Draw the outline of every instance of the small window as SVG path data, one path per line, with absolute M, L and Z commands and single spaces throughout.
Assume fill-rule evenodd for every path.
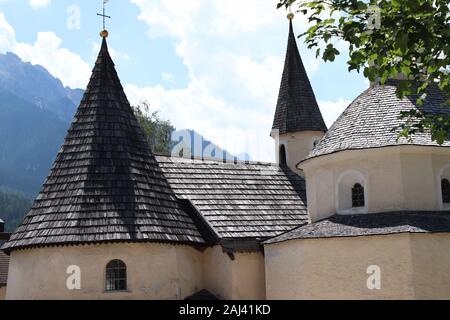
M 281 166 L 286 166 L 287 164 L 287 160 L 285 147 L 283 144 L 280 148 L 279 161 Z
M 352 207 L 356 208 L 361 207 L 365 207 L 364 187 L 360 184 L 358 183 L 354 185 L 354 186 L 352 189 Z
M 107 264 L 106 269 L 106 291 L 123 291 L 127 290 L 127 274 L 126 267 L 125 263 L 119 260 L 113 260 Z
M 442 195 L 443 203 L 448 204 L 450 204 L 450 183 L 448 179 L 442 179 L 441 186 L 442 191 Z

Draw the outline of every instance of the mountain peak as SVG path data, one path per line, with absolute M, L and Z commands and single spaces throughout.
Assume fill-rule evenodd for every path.
M 53 112 L 63 121 L 70 122 L 74 114 L 82 94 L 79 89 L 75 90 L 65 87 L 59 79 L 54 77 L 42 65 L 34 65 L 28 62 L 24 62 L 19 56 L 12 52 L 8 52 L 5 54 L 0 54 L 0 88 L 13 94 L 35 105 L 39 108 Z

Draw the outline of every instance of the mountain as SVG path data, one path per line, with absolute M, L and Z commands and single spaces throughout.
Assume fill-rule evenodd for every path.
M 0 186 L 7 187 L 21 192 L 28 196 L 33 197 L 38 192 L 61 145 L 70 123 L 61 120 L 56 114 L 39 108 L 35 105 L 18 97 L 7 91 L 0 89 Z
M 31 207 L 32 201 L 21 194 L 16 192 L 0 188 L 0 217 L 5 223 L 5 232 L 12 232 L 19 225 L 22 220 L 23 216 Z
M 26 197 L 33 198 L 37 193 L 46 177 L 66 134 L 68 128 L 83 94 L 83 90 L 64 87 L 61 81 L 53 76 L 43 67 L 24 62 L 16 55 L 12 53 L 0 54 L 0 186 L 23 193 Z
M 180 130 L 175 132 L 173 136 L 175 138 L 173 142 L 174 144 L 174 150 L 178 150 L 181 148 L 190 146 L 191 151 L 191 155 L 197 158 L 211 159 L 215 159 L 220 161 L 224 160 L 231 161 L 239 160 L 244 161 L 250 161 L 251 159 L 250 155 L 247 153 L 240 154 L 236 156 L 203 137 L 203 136 L 194 130 L 188 129 Z
M 43 110 L 49 111 L 57 115 L 60 120 L 68 122 L 72 120 L 74 114 L 83 94 L 83 90 L 79 89 L 72 89 L 63 86 L 62 82 L 58 79 L 52 76 L 44 67 L 24 62 L 15 54 L 10 52 L 4 55 L 0 54 L 0 88 L 30 103 Z
M 80 89 L 72 89 L 65 87 L 60 80 L 54 77 L 44 67 L 24 62 L 14 53 L 0 54 L 0 216 L 7 224 L 9 230 L 14 229 L 28 210 L 32 200 L 40 190 L 46 178 L 60 148 L 84 92 Z M 192 153 L 197 157 L 212 157 L 221 158 L 221 152 L 229 159 L 234 160 L 234 156 L 204 138 L 194 130 L 187 130 L 185 136 L 201 143 L 199 148 L 193 141 L 192 146 Z M 248 155 L 244 155 L 241 159 L 248 160 Z

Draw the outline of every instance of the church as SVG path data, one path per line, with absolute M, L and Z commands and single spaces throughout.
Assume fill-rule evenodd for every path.
M 399 112 L 414 109 L 435 113 L 450 114 L 446 96 L 436 88 L 431 88 L 425 105 L 418 107 L 414 98 L 397 99 L 394 78 L 384 85 L 374 83 L 357 97 L 330 128 L 326 126 L 299 52 L 290 14 L 288 42 L 284 70 L 271 134 L 275 141 L 277 163 L 231 162 L 165 156 L 153 154 L 128 102 L 108 50 L 107 31 L 102 31 L 102 44 L 88 86 L 52 169 L 30 211 L 1 249 L 10 257 L 5 299 L 186 299 L 200 293 L 222 299 L 450 299 L 450 141 L 438 146 L 427 132 L 414 135 L 411 140 L 401 139 L 391 129 L 400 125 Z

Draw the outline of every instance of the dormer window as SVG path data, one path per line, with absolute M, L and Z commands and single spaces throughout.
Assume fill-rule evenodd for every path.
M 448 179 L 442 179 L 441 184 L 442 195 L 442 199 L 444 204 L 450 204 L 450 183 Z
M 361 184 L 358 183 L 354 185 L 354 186 L 352 189 L 352 207 L 355 208 L 365 207 L 365 203 L 364 188 Z

